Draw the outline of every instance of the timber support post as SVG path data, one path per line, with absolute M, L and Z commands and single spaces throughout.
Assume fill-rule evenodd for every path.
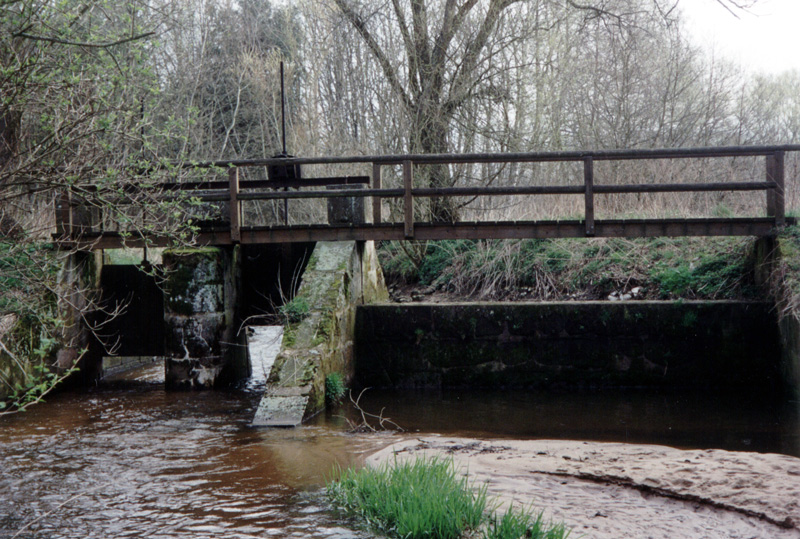
M 413 162 L 410 160 L 403 160 L 404 203 L 404 234 L 406 239 L 414 239 L 414 207 L 412 190 L 413 184 Z
M 589 157 L 584 158 L 585 205 L 585 218 L 586 236 L 591 237 L 595 236 L 594 207 L 594 182 L 593 159 L 590 155 Z

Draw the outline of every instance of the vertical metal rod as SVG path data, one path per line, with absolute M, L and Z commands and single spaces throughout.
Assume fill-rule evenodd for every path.
M 404 231 L 406 239 L 412 239 L 414 236 L 414 216 L 413 197 L 411 192 L 413 183 L 413 163 L 409 160 L 404 160 L 403 163 L 404 197 Z
M 373 196 L 372 198 L 373 212 L 373 224 L 380 224 L 382 219 L 381 210 L 381 198 Z M 382 180 L 381 175 L 381 165 L 378 163 L 373 163 L 372 174 L 373 182 L 372 189 L 380 189 Z
M 781 227 L 785 226 L 785 168 L 784 163 L 785 159 L 785 155 L 784 151 L 777 151 L 774 155 L 774 162 L 773 166 L 774 180 L 777 185 L 775 192 L 775 223 L 776 227 Z
M 286 144 L 286 138 L 285 115 L 285 98 L 284 75 L 284 64 L 282 60 L 280 63 L 280 74 L 281 96 L 281 109 L 282 131 L 282 152 L 284 155 L 287 153 Z
M 60 238 L 65 238 L 72 235 L 70 219 L 71 221 L 71 210 L 70 189 L 65 187 L 57 197 L 56 202 L 56 216 L 57 232 Z
M 776 158 L 775 154 L 768 154 L 765 159 L 766 171 L 766 182 L 776 182 Z M 766 212 L 768 217 L 776 217 L 776 190 L 772 188 L 768 188 L 766 191 Z
M 585 229 L 586 236 L 595 236 L 594 206 L 593 185 L 594 176 L 593 173 L 593 159 L 591 156 L 584 158 L 585 203 Z
M 241 219 L 240 204 L 238 199 L 239 189 L 239 175 L 237 167 L 231 167 L 228 174 L 229 178 L 230 208 L 230 226 L 231 242 L 238 243 L 241 239 Z

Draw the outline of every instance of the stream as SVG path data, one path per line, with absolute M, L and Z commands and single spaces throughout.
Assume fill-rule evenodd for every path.
M 372 535 L 352 530 L 325 506 L 322 487 L 335 466 L 357 465 L 371 452 L 395 440 L 395 436 L 348 433 L 349 422 L 358 423 L 362 417 L 349 405 L 316 417 L 303 427 L 285 430 L 256 429 L 249 426 L 263 390 L 264 377 L 258 374 L 246 385 L 238 389 L 197 392 L 165 392 L 163 384 L 163 366 L 155 364 L 89 390 L 63 392 L 24 413 L 0 418 L 0 538 L 172 537 L 201 538 L 309 537 L 314 538 L 358 538 Z M 784 453 L 800 457 L 800 406 L 792 402 L 767 402 L 742 396 L 686 395 L 614 392 L 582 393 L 442 391 L 438 392 L 395 392 L 368 390 L 359 402 L 364 409 L 390 418 L 412 435 L 420 433 L 501 438 L 564 438 L 662 444 L 685 448 L 709 448 Z

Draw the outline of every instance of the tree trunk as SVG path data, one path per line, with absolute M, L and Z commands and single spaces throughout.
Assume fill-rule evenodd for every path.
M 17 150 L 19 138 L 19 132 L 21 119 L 21 115 L 13 111 L 8 111 L 0 116 L 0 169 L 2 169 L 13 157 Z
M 438 105 L 422 104 L 417 114 L 414 132 L 417 138 L 412 140 L 411 153 L 440 154 L 449 152 L 448 135 L 449 118 Z M 452 223 L 458 221 L 459 217 L 457 206 L 452 198 L 432 197 L 430 201 L 430 220 L 435 223 Z M 420 168 L 419 176 L 426 187 L 437 188 L 452 187 L 452 177 L 448 165 L 428 165 Z

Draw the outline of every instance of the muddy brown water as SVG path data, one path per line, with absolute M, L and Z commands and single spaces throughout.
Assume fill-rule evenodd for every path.
M 341 538 L 370 537 L 368 533 L 353 531 L 326 508 L 321 489 L 334 466 L 359 464 L 366 454 L 390 442 L 391 438 L 348 434 L 345 414 L 354 422 L 360 417 L 347 407 L 319 416 L 302 428 L 287 430 L 258 430 L 248 426 L 259 400 L 261 388 L 257 382 L 239 390 L 204 392 L 165 392 L 160 367 L 154 366 L 131 375 L 127 379 L 82 392 L 62 393 L 22 414 L 0 418 L 0 538 L 20 537 L 41 538 L 132 537 L 232 538 L 279 537 Z M 391 418 L 410 432 L 468 436 L 531 438 L 572 438 L 772 452 L 800 456 L 800 415 L 798 404 L 729 397 L 608 393 L 589 394 L 504 392 L 392 392 L 369 390 L 360 401 L 365 409 Z

